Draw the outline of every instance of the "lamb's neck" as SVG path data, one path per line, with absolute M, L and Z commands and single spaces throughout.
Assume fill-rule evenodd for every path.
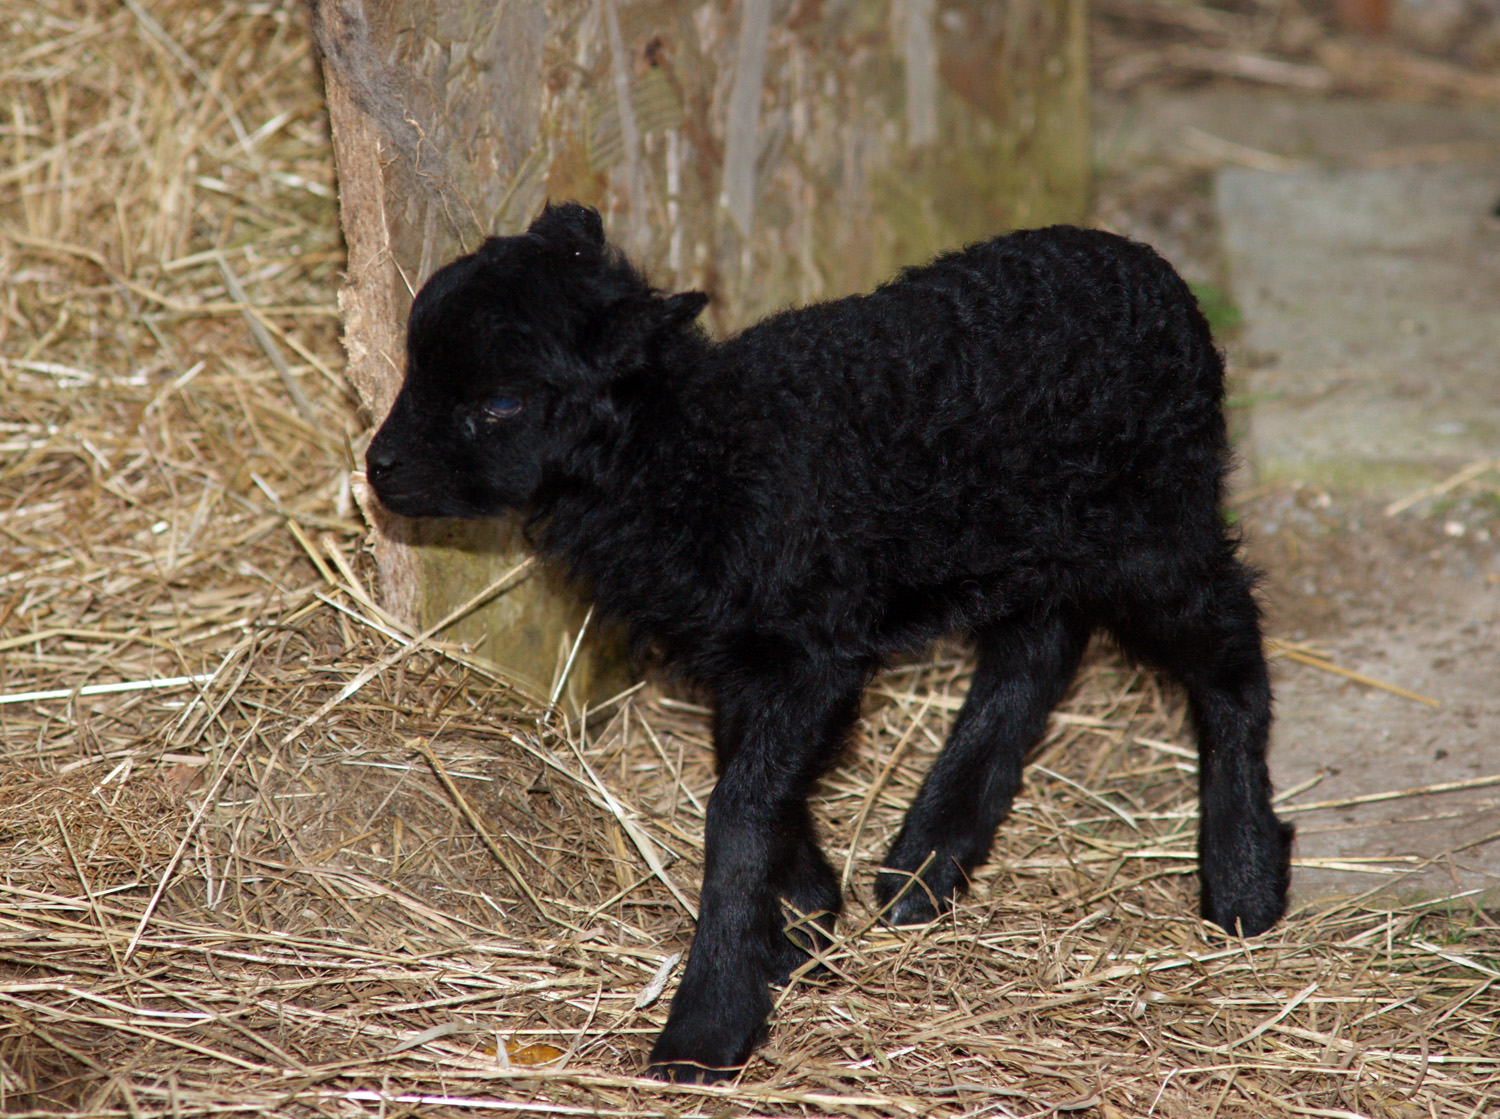
M 659 558 L 670 554 L 694 566 L 710 561 L 704 552 L 731 527 L 737 509 L 746 507 L 734 495 L 745 483 L 735 465 L 742 455 L 727 429 L 725 392 L 733 392 L 733 381 L 716 385 L 710 350 L 691 355 L 697 360 L 664 364 L 641 375 L 632 386 L 624 386 L 607 420 L 598 424 L 549 513 L 548 545 L 587 578 L 597 578 L 597 569 L 611 565 L 605 549 L 648 548 Z

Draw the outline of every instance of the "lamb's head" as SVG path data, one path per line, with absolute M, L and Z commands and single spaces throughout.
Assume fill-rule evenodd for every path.
M 623 256 L 607 245 L 598 212 L 575 204 L 548 206 L 524 235 L 488 239 L 477 252 L 452 262 L 435 273 L 416 296 L 408 322 L 406 378 L 398 396 L 366 454 L 367 476 L 384 506 L 404 516 L 482 517 L 531 507 L 547 482 L 578 456 L 581 442 L 597 436 L 616 408 L 619 384 L 647 375 L 666 337 L 687 330 L 708 300 L 701 292 L 666 295 L 651 288 Z

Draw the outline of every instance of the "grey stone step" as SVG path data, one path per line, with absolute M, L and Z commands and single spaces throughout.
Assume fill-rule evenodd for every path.
M 1500 775 L 1500 595 L 1481 547 L 1478 564 L 1446 563 L 1440 534 L 1419 583 L 1400 576 L 1412 563 L 1379 505 L 1477 461 L 1500 457 L 1500 226 L 1489 213 L 1500 193 L 1500 140 L 1494 122 L 1459 110 L 1370 102 L 1278 102 L 1269 111 L 1244 115 L 1251 128 L 1230 132 L 1232 113 L 1201 121 L 1201 130 L 1270 152 L 1258 167 L 1224 166 L 1214 173 L 1215 206 L 1232 294 L 1245 320 L 1235 353 L 1249 418 L 1241 452 L 1258 483 L 1290 483 L 1327 489 L 1330 506 L 1351 508 L 1344 530 L 1376 537 L 1377 570 L 1391 573 L 1387 583 L 1362 588 L 1379 606 L 1319 639 L 1338 664 L 1438 699 L 1434 708 L 1306 667 L 1280 662 L 1272 766 L 1278 789 L 1306 787 L 1291 803 L 1346 802 L 1337 807 L 1288 814 L 1299 826 L 1294 897 L 1303 903 L 1367 892 L 1394 902 L 1469 893 L 1463 904 L 1500 905 L 1500 784 L 1483 783 Z M 1418 795 L 1405 791 L 1466 782 L 1475 787 Z
M 1500 167 L 1448 163 L 1383 169 L 1221 170 L 1216 179 L 1216 205 L 1236 301 L 1244 316 L 1243 349 L 1252 365 L 1239 382 L 1253 403 L 1246 453 L 1258 481 L 1297 480 L 1394 496 L 1500 452 L 1500 225 L 1488 213 L 1500 191 Z

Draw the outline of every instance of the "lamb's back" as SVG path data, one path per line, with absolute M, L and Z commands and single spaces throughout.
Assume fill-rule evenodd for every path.
M 1198 481 L 1216 486 L 1224 461 L 1222 365 L 1192 294 L 1168 264 L 1147 247 L 1101 231 L 1056 227 L 998 237 L 909 270 L 875 291 L 775 315 L 726 342 L 717 355 L 726 396 L 743 397 L 768 435 L 763 451 L 767 485 L 783 489 L 784 512 L 886 537 L 910 536 L 904 521 L 916 517 L 964 537 L 976 520 L 994 526 L 1037 515 L 1038 507 L 1063 503 L 1073 508 Z

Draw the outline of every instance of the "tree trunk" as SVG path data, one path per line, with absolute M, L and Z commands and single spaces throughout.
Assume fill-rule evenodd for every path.
M 868 288 L 905 265 L 1008 228 L 1080 219 L 1087 203 L 1088 146 L 1085 0 L 614 0 L 319 0 L 315 5 L 338 166 L 342 217 L 349 251 L 348 283 L 341 295 L 351 379 L 373 423 L 386 413 L 403 375 L 403 323 L 413 293 L 434 269 L 489 235 L 523 229 L 546 199 L 576 199 L 599 207 L 612 234 L 663 288 L 708 290 L 712 326 L 729 331 L 773 309 Z M 387 608 L 429 626 L 514 565 L 520 544 L 513 525 L 403 521 L 368 505 Z M 469 642 L 528 691 L 546 697 L 579 630 L 584 612 L 549 576 L 537 575 L 451 627 L 447 637 Z M 614 641 L 585 641 L 568 680 L 572 700 L 596 699 L 623 679 Z

